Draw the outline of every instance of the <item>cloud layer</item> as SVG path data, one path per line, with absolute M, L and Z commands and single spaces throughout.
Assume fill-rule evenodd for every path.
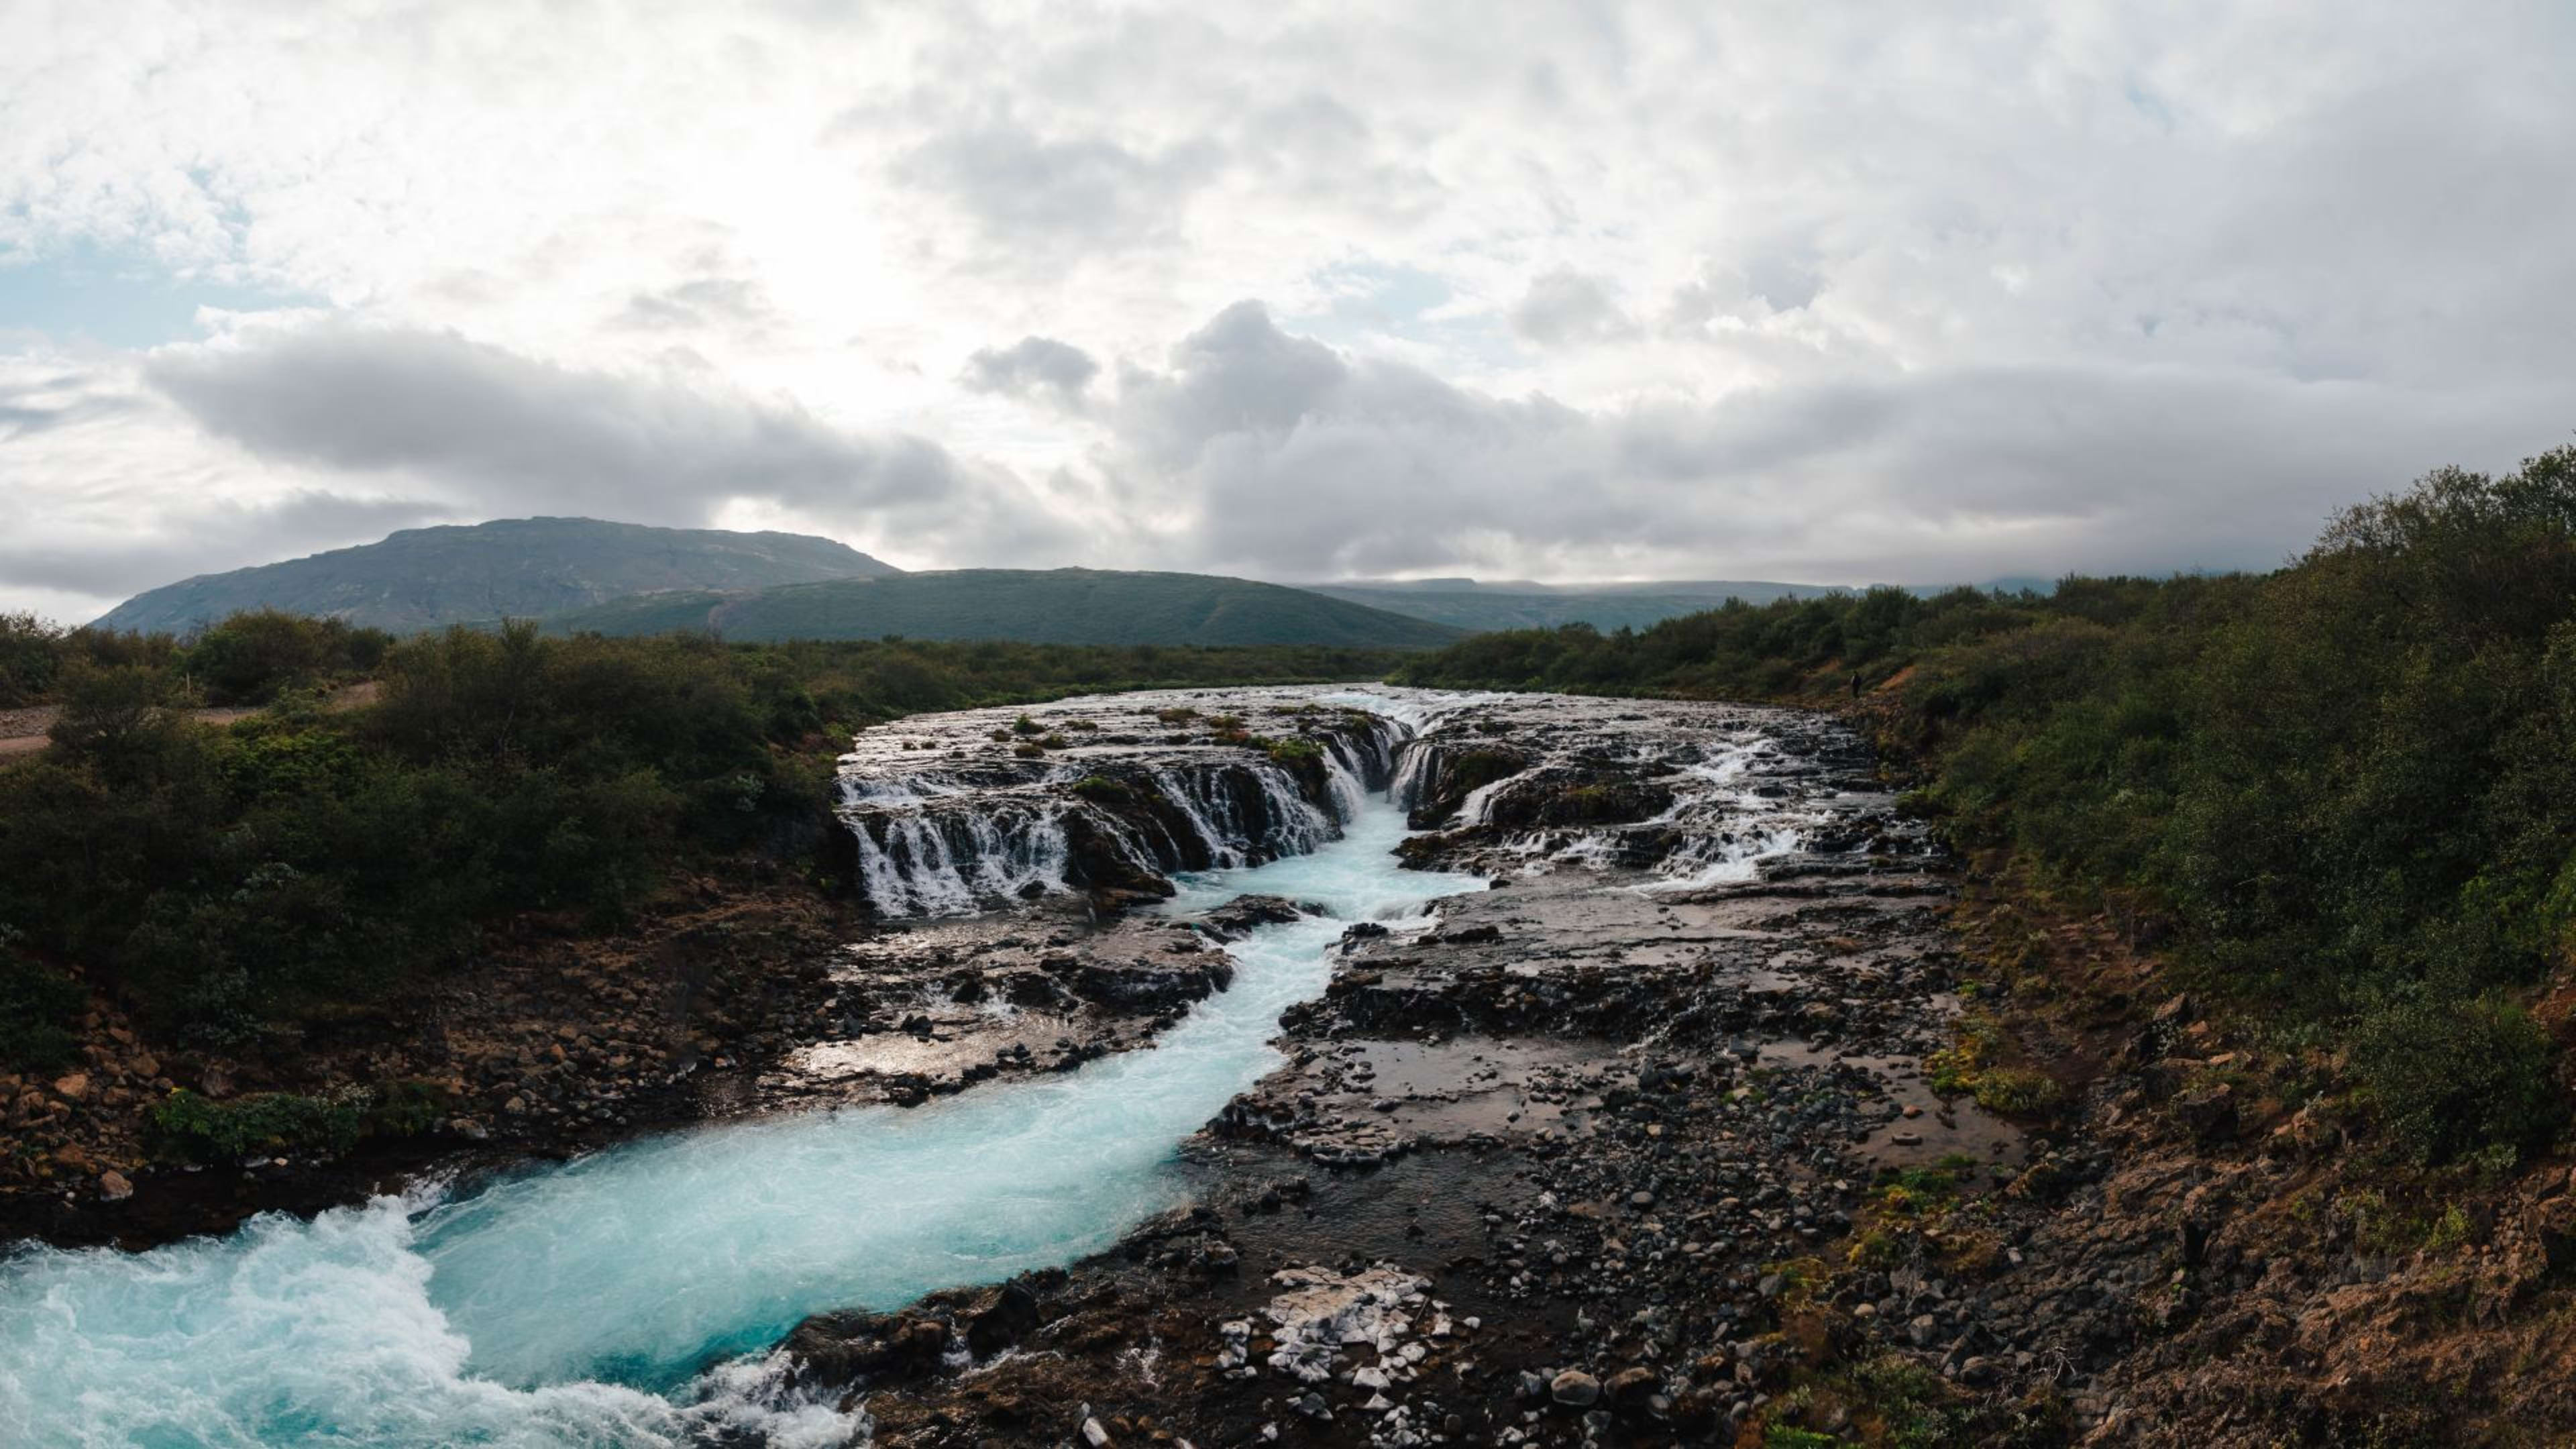
M 1969 27 L 1924 10 L 1535 4 L 1496 26 L 1489 7 L 907 5 L 683 10 L 642 28 L 604 12 L 463 5 L 387 10 L 354 0 L 273 13 L 18 7 L 0 19 L 0 489 L 21 525 L 0 541 L 0 605 L 85 614 L 161 577 L 360 541 L 403 523 L 548 511 L 828 532 L 907 566 L 1082 563 L 1211 568 L 1289 578 L 1348 572 L 1926 579 L 2268 563 L 2296 549 L 2326 511 L 2445 462 L 2496 467 L 2567 438 L 2576 390 L 2576 93 L 2562 83 L 2576 15 L 2560 7 L 2024 5 Z

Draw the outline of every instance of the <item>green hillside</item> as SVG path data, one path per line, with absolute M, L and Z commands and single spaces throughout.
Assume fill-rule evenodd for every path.
M 1581 622 L 1605 630 L 1649 627 L 1664 620 L 1707 609 L 1731 596 L 1763 604 L 1777 599 L 1817 597 L 1833 591 L 1823 586 L 1721 581 L 1620 586 L 1551 588 L 1541 585 L 1480 585 L 1467 581 L 1440 580 L 1435 587 L 1385 583 L 1308 585 L 1312 592 L 1473 632 L 1552 627 Z
M 983 569 L 919 573 L 786 586 L 744 593 L 705 591 L 629 598 L 555 615 L 546 621 L 553 631 L 630 635 L 705 629 L 737 641 L 900 637 L 918 639 L 1005 639 L 1036 643 L 1217 646 L 1299 644 L 1359 647 L 1434 647 L 1459 638 L 1459 630 L 1299 589 L 1232 578 L 1190 574 L 1066 569 L 1043 571 Z
M 674 589 L 727 590 L 896 573 L 892 567 L 830 539 L 789 533 L 667 529 L 587 519 L 542 517 L 399 531 L 376 543 L 251 568 L 197 577 L 139 594 L 95 622 L 101 628 L 184 635 L 239 612 L 270 608 L 398 632 L 504 617 L 537 617 L 631 595 Z

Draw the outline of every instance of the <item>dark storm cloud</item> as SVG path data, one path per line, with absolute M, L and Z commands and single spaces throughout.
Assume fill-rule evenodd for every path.
M 1101 370 L 1098 362 L 1081 349 L 1058 340 L 1032 335 L 1005 349 L 980 349 L 970 357 L 960 382 L 973 391 L 1038 400 L 1079 413 L 1086 405 L 1085 390 Z

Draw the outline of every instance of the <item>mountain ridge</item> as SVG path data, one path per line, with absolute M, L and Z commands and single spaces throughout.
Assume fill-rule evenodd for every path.
M 97 628 L 185 634 L 242 610 L 273 608 L 402 632 L 507 616 L 535 617 L 630 596 L 673 589 L 738 588 L 901 573 L 892 566 L 831 539 L 785 532 L 666 528 L 577 517 L 541 516 L 399 530 L 378 541 L 235 570 L 194 576 L 135 595 L 93 622 Z
M 1437 647 L 1464 636 L 1453 627 L 1282 585 L 1214 575 L 1066 568 L 1051 570 L 963 569 L 776 586 L 758 591 L 680 591 L 627 598 L 553 615 L 544 621 L 550 631 L 633 635 L 703 629 L 743 642 L 899 636 L 924 639 L 1010 639 L 1033 643 L 1206 646 L 1292 644 L 1412 648 Z

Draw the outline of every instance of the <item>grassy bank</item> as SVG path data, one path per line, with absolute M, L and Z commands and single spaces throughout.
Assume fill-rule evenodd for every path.
M 52 748 L 0 769 L 0 1069 L 52 1070 L 77 1059 L 75 1020 L 89 988 L 109 990 L 170 1043 L 246 1056 L 293 1052 L 302 1033 L 425 974 L 469 970 L 486 929 L 502 918 L 547 912 L 567 929 L 619 919 L 679 872 L 744 861 L 812 873 L 825 840 L 831 763 L 853 729 L 908 714 L 1137 687 L 1374 677 L 1393 660 L 1387 653 L 1305 647 L 1214 649 L 870 641 L 726 646 L 703 637 L 547 638 L 527 626 L 400 639 L 278 613 L 237 617 L 193 640 L 50 629 L 24 618 L 0 624 L 0 673 L 16 701 L 58 704 Z M 360 678 L 377 682 L 372 704 L 326 710 L 322 690 Z M 205 703 L 265 704 L 264 712 L 220 728 L 190 718 Z
M 2576 449 L 2559 449 L 2501 477 L 2446 470 L 2334 518 L 2309 553 L 2268 576 L 2066 579 L 2051 595 L 1959 591 L 1923 599 L 1901 590 L 1713 610 L 1630 633 L 1573 628 L 1482 636 L 1401 666 L 1402 683 L 1812 702 L 1847 698 L 1856 674 L 1882 740 L 1915 762 L 1924 784 L 1914 799 L 1967 847 L 2010 849 L 2042 881 L 2096 903 L 2286 1051 L 2309 1051 L 2341 1068 L 2397 1153 L 2431 1164 L 2473 1155 L 2501 1163 L 2544 1145 L 2564 1125 L 2559 1005 L 2550 992 L 2576 950 Z

